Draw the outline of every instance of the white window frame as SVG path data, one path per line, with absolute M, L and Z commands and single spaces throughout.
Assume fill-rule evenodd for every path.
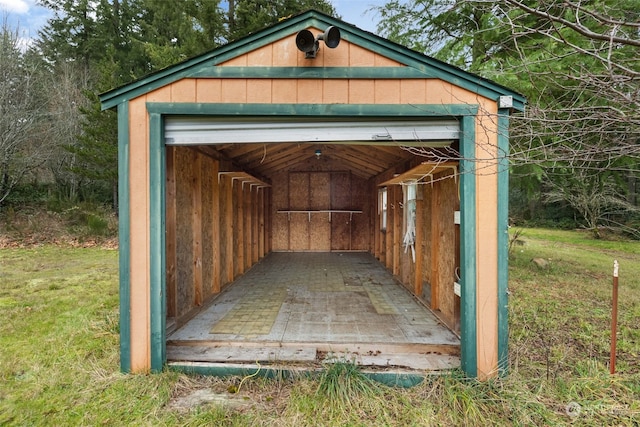
M 387 187 L 382 187 L 384 188 L 379 189 L 378 196 L 378 213 L 380 216 L 380 227 L 381 231 L 386 231 L 387 226 L 388 208 L 388 191 Z
M 403 183 L 403 196 L 404 218 L 404 233 L 403 244 L 406 252 L 411 249 L 413 262 L 415 263 L 415 245 L 416 223 L 416 202 L 418 198 L 418 185 L 416 181 L 410 181 L 412 182 Z

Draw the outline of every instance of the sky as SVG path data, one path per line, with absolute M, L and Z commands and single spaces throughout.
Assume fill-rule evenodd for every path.
M 10 29 L 19 29 L 19 35 L 25 45 L 28 44 L 30 39 L 37 37 L 38 32 L 46 23 L 47 19 L 52 16 L 51 11 L 43 7 L 36 4 L 36 0 L 0 0 L 0 22 L 1 24 L 6 16 Z M 382 6 L 387 0 L 332 0 L 332 4 L 343 20 L 356 26 L 364 30 L 375 33 L 378 17 L 376 13 L 371 11 L 367 13 L 367 10 L 374 6 Z M 178 1 L 176 0 L 166 0 L 169 1 Z

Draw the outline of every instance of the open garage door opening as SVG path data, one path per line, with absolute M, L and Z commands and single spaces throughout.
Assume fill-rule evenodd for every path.
M 171 117 L 165 118 L 166 170 L 166 231 L 167 357 L 170 362 L 191 363 L 316 362 L 330 355 L 349 353 L 359 364 L 431 370 L 459 367 L 460 300 L 455 287 L 460 261 L 459 232 L 455 217 L 460 208 L 457 158 L 459 126 L 455 120 L 318 120 L 301 122 L 258 118 L 238 120 L 207 118 Z

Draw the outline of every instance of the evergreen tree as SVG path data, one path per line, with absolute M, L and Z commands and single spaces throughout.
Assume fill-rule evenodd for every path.
M 336 12 L 330 1 L 324 0 L 231 0 L 229 3 L 228 15 L 229 29 L 229 36 L 231 40 L 237 39 L 248 34 L 255 32 L 276 23 L 280 20 L 305 11 L 310 9 L 314 9 L 336 17 Z
M 586 192 L 606 188 L 597 184 L 587 188 L 594 179 L 572 180 L 573 188 L 568 185 L 567 176 L 583 176 L 607 173 L 607 197 L 598 200 L 612 200 L 610 196 L 615 193 L 622 201 L 625 188 L 635 188 L 635 177 L 639 175 L 640 149 L 638 142 L 640 131 L 639 100 L 640 86 L 640 63 L 637 59 L 640 44 L 638 28 L 640 0 L 598 0 L 577 3 L 552 1 L 502 0 L 491 2 L 480 0 L 453 0 L 444 2 L 432 0 L 412 0 L 405 2 L 394 0 L 377 9 L 383 18 L 378 28 L 383 35 L 419 50 L 517 90 L 528 97 L 529 105 L 524 116 L 514 118 L 511 132 L 513 169 L 516 173 L 513 188 L 528 197 L 542 200 L 542 192 L 548 191 L 554 195 L 545 199 L 557 201 L 559 194 L 566 194 L 565 201 L 584 217 L 585 209 L 568 195 L 576 193 L 575 184 L 584 181 Z M 584 221 L 593 229 L 593 216 Z M 611 192 L 611 185 L 619 185 L 618 191 Z M 557 191 L 562 185 L 570 191 Z

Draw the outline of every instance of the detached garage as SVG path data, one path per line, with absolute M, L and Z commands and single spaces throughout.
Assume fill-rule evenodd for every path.
M 470 377 L 489 378 L 507 367 L 507 296 L 508 124 L 511 111 L 524 109 L 524 97 L 504 87 L 405 48 L 316 11 L 309 11 L 252 35 L 101 95 L 103 109 L 117 108 L 119 133 L 121 360 L 123 372 L 159 371 L 167 364 L 214 372 L 255 363 L 315 361 L 330 353 L 349 352 L 363 365 L 379 365 L 426 371 L 460 366 Z

